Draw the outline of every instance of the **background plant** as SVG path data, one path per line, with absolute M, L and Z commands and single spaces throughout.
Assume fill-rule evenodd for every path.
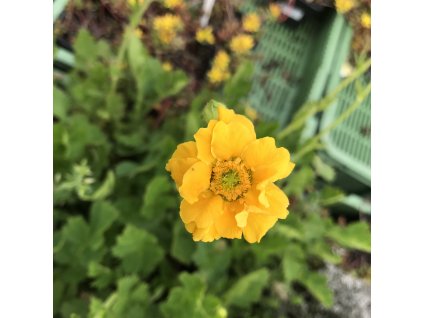
M 135 31 L 148 3 L 137 7 L 124 31 L 120 44 L 116 47 L 103 40 L 97 40 L 85 29 L 80 30 L 74 42 L 76 65 L 69 74 L 55 79 L 54 88 L 54 310 L 56 317 L 272 317 L 281 314 L 281 303 L 294 305 L 314 300 L 329 308 L 333 302 L 333 296 L 321 271 L 326 263 L 345 264 L 350 251 L 370 252 L 369 225 L 365 222 L 356 220 L 340 227 L 329 214 L 326 207 L 341 199 L 344 193 L 331 185 L 335 171 L 323 162 L 316 151 L 317 147 L 312 147 L 298 159 L 296 169 L 283 186 L 291 200 L 290 215 L 285 222 L 279 222 L 259 244 L 249 244 L 241 240 L 222 240 L 212 243 L 194 243 L 180 221 L 177 191 L 163 168 L 177 144 L 190 138 L 203 123 L 203 107 L 212 97 L 245 113 L 246 96 L 251 84 L 253 63 L 247 59 L 240 62 L 233 75 L 220 89 L 206 85 L 194 95 L 191 91 L 192 77 L 180 69 L 166 70 L 160 60 L 151 55 Z M 281 144 L 298 154 L 304 147 L 300 138 L 305 111 L 309 117 L 329 104 L 328 100 L 313 105 L 305 105 L 292 122 L 295 127 L 289 134 L 281 132 L 276 123 L 256 121 L 257 136 L 275 135 Z

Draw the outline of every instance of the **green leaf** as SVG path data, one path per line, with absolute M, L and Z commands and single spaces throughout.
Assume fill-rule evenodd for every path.
M 106 201 L 99 201 L 92 204 L 90 212 L 90 226 L 91 232 L 94 237 L 96 236 L 103 235 L 105 231 L 109 228 L 118 217 L 120 212 L 110 203 Z
M 163 303 L 160 308 L 165 318 L 190 318 L 194 317 L 199 318 L 225 318 L 227 315 L 226 309 L 222 307 L 218 299 L 211 295 L 206 294 L 205 284 L 198 275 L 194 274 L 183 273 L 178 277 L 182 284 L 182 286 L 172 288 L 166 302 Z
M 113 280 L 115 279 L 114 274 L 114 272 L 109 268 L 98 263 L 94 262 L 90 262 L 88 268 L 88 277 L 93 278 L 94 280 L 92 284 L 92 286 L 100 290 L 105 288 L 112 284 Z
M 191 261 L 192 256 L 195 250 L 196 246 L 192 239 L 191 234 L 187 232 L 183 226 L 181 221 L 178 220 L 174 225 L 173 231 L 173 235 L 171 249 L 171 255 L 180 262 L 188 265 Z
M 355 249 L 366 252 L 371 253 L 371 238 L 369 225 L 365 222 L 356 222 L 351 224 L 344 228 L 337 226 L 333 227 L 328 233 L 327 236 L 332 239 L 339 244 L 349 248 Z
M 143 205 L 141 210 L 141 214 L 147 218 L 150 219 L 159 217 L 168 207 L 172 207 L 176 204 L 174 196 L 169 194 L 173 187 L 168 177 L 164 176 L 156 176 L 149 182 L 145 191 Z
M 269 279 L 270 274 L 267 269 L 261 269 L 250 273 L 244 276 L 237 281 L 235 283 L 226 293 L 224 296 L 227 304 L 245 308 L 249 307 L 252 303 L 257 302 L 260 298 L 263 290 L 267 284 Z
M 284 189 L 287 195 L 293 195 L 300 196 L 304 192 L 306 188 L 314 183 L 315 175 L 312 169 L 309 166 L 305 166 L 300 169 L 294 171 L 289 177 L 289 181 Z
M 82 27 L 79 31 L 73 44 L 73 47 L 75 52 L 75 56 L 76 66 L 82 69 L 86 67 L 96 59 L 97 52 L 97 48 L 95 40 L 88 30 Z
M 345 197 L 345 193 L 341 190 L 337 188 L 329 186 L 325 186 L 320 193 L 320 197 L 319 202 L 324 206 L 335 204 L 339 202 Z
M 308 269 L 307 268 L 306 258 L 303 250 L 301 246 L 297 244 L 293 244 L 288 247 L 283 256 L 283 261 L 282 263 L 283 267 L 283 271 L 285 279 L 289 283 L 295 280 L 298 280 L 304 276 Z
M 321 240 L 320 240 L 308 246 L 308 250 L 310 254 L 332 264 L 338 264 L 342 261 L 342 257 L 341 256 L 334 253 L 328 244 Z
M 129 224 L 118 238 L 116 244 L 112 250 L 112 254 L 120 259 L 124 271 L 128 273 L 135 273 L 139 272 L 143 278 L 152 272 L 164 257 L 164 252 L 158 243 L 156 237 L 144 230 Z
M 60 89 L 54 86 L 53 89 L 53 115 L 61 120 L 65 119 L 71 103 L 69 97 Z
M 329 308 L 333 306 L 333 294 L 332 290 L 328 286 L 326 277 L 320 274 L 311 272 L 301 280 L 302 282 L 307 288 L 310 292 L 324 307 Z
M 313 159 L 313 165 L 315 169 L 317 175 L 321 177 L 326 181 L 331 182 L 335 180 L 336 174 L 335 169 L 333 168 L 329 165 L 324 162 L 323 161 L 319 156 L 315 155 Z
M 90 233 L 90 229 L 88 225 L 84 219 L 80 216 L 76 216 L 74 217 L 69 217 L 67 223 L 64 227 L 62 231 L 62 238 L 67 241 L 76 244 L 83 246 L 89 244 Z
M 226 107 L 224 104 L 214 100 L 210 100 L 205 106 L 203 110 L 202 111 L 202 115 L 203 119 L 207 124 L 210 120 L 214 119 L 217 119 L 218 117 L 218 106 L 222 106 Z

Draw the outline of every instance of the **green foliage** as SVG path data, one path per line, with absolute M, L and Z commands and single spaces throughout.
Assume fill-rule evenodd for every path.
M 247 307 L 260 299 L 263 289 L 267 285 L 270 275 L 267 269 L 261 269 L 250 273 L 239 279 L 226 293 L 224 297 L 226 303 L 230 305 L 234 305 L 240 307 Z
M 299 161 L 286 184 L 280 183 L 293 202 L 288 219 L 278 222 L 259 244 L 252 245 L 240 240 L 221 240 L 211 243 L 195 243 L 179 218 L 179 198 L 173 182 L 163 169 L 178 143 L 188 140 L 203 123 L 202 109 L 212 97 L 240 111 L 251 84 L 252 63 L 242 63 L 220 92 L 204 88 L 194 96 L 185 93 L 189 77 L 180 70 L 165 71 L 159 60 L 150 56 L 131 29 L 126 30 L 122 44 L 116 49 L 104 41 L 97 41 L 83 28 L 76 37 L 74 44 L 76 61 L 75 68 L 54 86 L 53 134 L 54 138 L 54 317 L 88 317 L 92 318 L 139 317 L 275 317 L 279 304 L 272 290 L 274 283 L 284 283 L 290 302 L 303 298 L 303 292 L 294 287 L 298 284 L 326 307 L 332 305 L 333 295 L 320 271 L 326 262 L 339 264 L 343 258 L 335 252 L 334 245 L 370 252 L 370 230 L 363 221 L 342 228 L 325 216 L 322 206 L 336 203 L 344 193 L 326 184 L 334 178 L 334 170 L 313 153 Z M 257 136 L 274 135 L 279 127 L 273 123 L 258 122 Z M 172 105 L 183 96 L 187 109 L 184 113 Z M 316 187 L 318 177 L 326 183 L 323 187 Z M 299 140 L 291 139 L 296 146 Z
M 207 318 L 222 318 L 226 317 L 226 311 L 222 306 L 218 298 L 210 294 L 206 294 L 206 288 L 205 284 L 198 275 L 185 273 L 181 273 L 179 279 L 183 285 L 180 287 L 175 287 L 171 289 L 169 296 L 166 302 L 161 305 L 161 310 L 165 318 L 188 318 L 192 317 Z

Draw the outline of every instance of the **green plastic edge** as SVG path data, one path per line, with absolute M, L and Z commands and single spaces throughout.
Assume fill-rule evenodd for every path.
M 60 62 L 69 66 L 74 66 L 75 61 L 75 57 L 73 53 L 67 50 L 62 48 L 58 48 L 57 51 L 55 59 L 56 61 Z
M 322 140 L 325 146 L 325 149 L 328 155 L 335 161 L 338 166 L 342 166 L 348 173 L 352 177 L 370 187 L 371 181 L 371 171 L 369 166 L 361 163 L 338 149 L 332 142 L 329 134 L 322 137 Z M 353 33 L 352 29 L 346 23 L 344 30 L 343 40 L 339 50 L 339 54 L 335 65 L 334 70 L 340 70 L 343 62 L 347 59 L 350 45 Z M 323 114 L 321 122 L 321 130 L 328 126 L 333 122 L 338 103 L 336 100 Z M 332 73 L 329 79 L 329 89 L 333 89 L 340 81 L 340 77 L 337 71 L 336 73 Z

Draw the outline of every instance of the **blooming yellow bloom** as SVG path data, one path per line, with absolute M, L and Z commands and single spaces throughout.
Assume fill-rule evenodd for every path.
M 197 30 L 196 35 L 196 40 L 201 43 L 207 43 L 212 45 L 215 43 L 215 39 L 213 33 L 213 31 L 211 27 L 207 27 Z
M 259 242 L 269 229 L 280 219 L 285 219 L 289 213 L 287 209 L 289 202 L 287 197 L 281 189 L 273 183 L 278 180 L 285 178 L 290 174 L 294 167 L 287 149 L 280 147 L 276 147 L 274 138 L 268 137 L 256 139 L 256 134 L 252 122 L 244 116 L 238 114 L 220 104 L 218 108 L 218 118 L 209 121 L 207 128 L 200 128 L 194 135 L 195 141 L 191 141 L 180 144 L 166 165 L 166 170 L 170 172 L 183 199 L 180 206 L 180 216 L 188 232 L 192 233 L 194 241 L 201 241 L 208 242 L 221 238 L 227 238 L 231 239 L 244 237 L 250 243 Z
M 237 54 L 244 54 L 250 51 L 254 45 L 254 41 L 251 35 L 242 34 L 238 35 L 233 38 L 232 39 L 230 43 L 230 47 L 233 52 Z
M 165 0 L 164 2 L 164 6 L 168 8 L 173 9 L 177 7 L 182 7 L 184 5 L 184 1 L 182 0 Z
M 216 55 L 214 59 L 212 64 L 212 68 L 210 70 L 207 74 L 209 81 L 213 84 L 218 84 L 226 80 L 230 77 L 229 67 L 230 59 L 229 55 L 224 51 L 220 49 Z
M 169 62 L 165 61 L 167 62 L 163 62 L 162 64 L 162 68 L 166 71 L 169 72 L 173 70 L 173 65 Z
M 134 32 L 136 36 L 140 39 L 142 38 L 143 34 L 142 30 L 141 30 L 137 28 Z
M 170 14 L 165 14 L 165 15 L 154 18 L 153 23 L 153 27 L 156 32 L 160 41 L 165 44 L 170 44 L 176 35 L 178 30 L 182 29 L 182 21 L 179 16 L 174 15 Z
M 280 7 L 279 5 L 275 3 L 271 3 L 270 5 L 269 3 L 269 10 L 272 17 L 276 19 L 280 16 L 282 12 Z
M 260 28 L 261 24 L 260 17 L 255 13 L 250 13 L 243 18 L 242 24 L 245 31 L 253 33 L 257 32 Z
M 340 13 L 346 13 L 356 6 L 356 4 L 354 0 L 335 0 L 335 2 L 336 10 Z
M 369 29 L 370 29 L 371 25 L 371 18 L 370 14 L 366 13 L 363 13 L 361 16 L 361 24 L 364 28 Z

